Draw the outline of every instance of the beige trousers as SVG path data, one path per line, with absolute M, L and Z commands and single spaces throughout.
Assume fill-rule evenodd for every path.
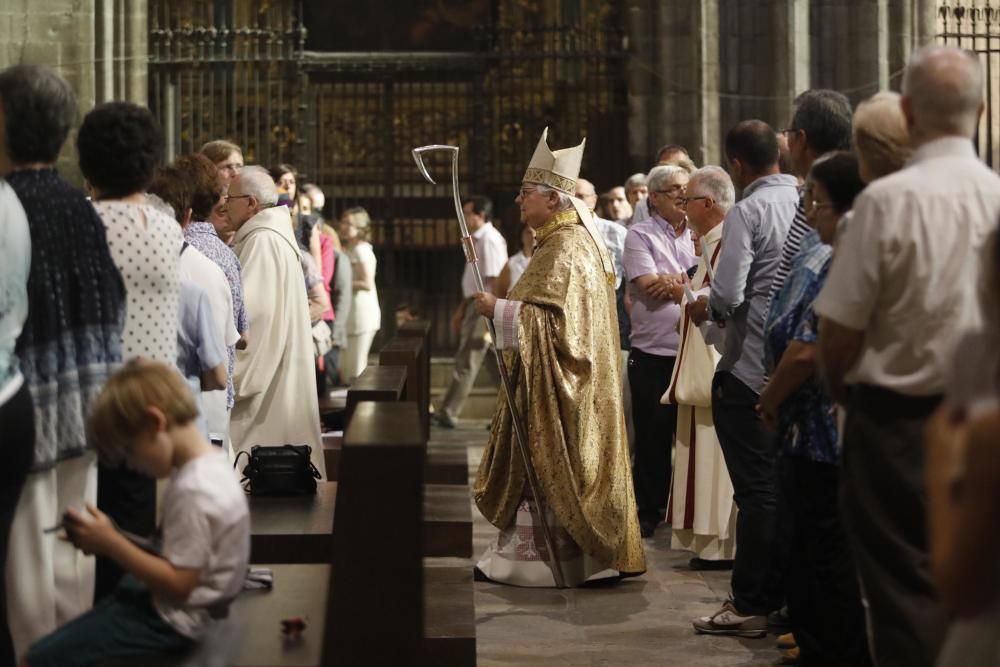
M 44 529 L 60 524 L 65 507 L 81 508 L 86 502 L 96 506 L 97 488 L 96 455 L 89 453 L 83 456 L 60 462 L 55 468 L 29 475 L 18 502 L 12 527 L 6 573 L 7 603 L 10 629 L 18 661 L 22 658 L 31 644 L 92 607 L 94 591 L 95 559 L 80 552 L 70 543 L 59 539 L 55 533 L 43 533 Z

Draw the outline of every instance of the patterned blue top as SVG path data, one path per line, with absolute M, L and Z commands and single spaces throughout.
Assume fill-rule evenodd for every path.
M 184 229 L 184 237 L 187 242 L 219 266 L 225 275 L 229 284 L 232 296 L 234 320 L 237 330 L 241 333 L 247 331 L 248 322 L 242 294 L 241 267 L 239 260 L 233 250 L 226 245 L 218 236 L 212 224 L 208 222 L 192 222 Z M 234 346 L 228 346 L 228 361 L 227 406 L 231 410 L 234 404 L 234 391 L 232 379 L 234 374 L 235 352 Z
M 53 168 L 15 170 L 6 179 L 17 194 L 27 216 L 31 239 L 31 266 L 28 282 L 29 314 L 15 348 L 26 383 L 31 393 L 35 420 L 35 471 L 52 468 L 60 461 L 83 454 L 86 449 L 86 421 L 92 403 L 122 359 L 122 333 L 126 317 L 126 294 L 124 282 L 111 254 L 104 223 L 83 192 L 63 180 Z
M 789 276 L 772 303 L 765 329 L 768 352 L 777 363 L 793 340 L 814 345 L 817 339 L 817 317 L 812 307 L 824 284 L 832 257 L 832 247 L 821 243 L 815 230 L 811 230 L 803 239 L 801 252 L 794 258 Z M 838 439 L 834 404 L 814 374 L 782 403 L 779 412 L 779 435 L 783 453 L 821 463 L 837 464 L 839 460 Z
M 24 211 L 15 193 L 4 181 L 0 179 L 0 268 L 0 322 L 0 397 L 4 397 L 6 385 L 21 377 L 18 360 L 15 354 L 15 345 L 28 313 L 28 303 L 27 286 L 31 255 L 30 233 Z M 0 406 L 5 402 L 0 398 Z

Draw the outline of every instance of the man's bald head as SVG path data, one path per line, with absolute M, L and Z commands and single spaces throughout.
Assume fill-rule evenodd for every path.
M 591 209 L 595 208 L 598 199 L 595 187 L 591 182 L 583 178 L 579 178 L 576 185 L 575 196 L 583 201 Z
M 946 46 L 928 46 L 914 52 L 909 61 L 903 76 L 901 104 L 915 138 L 924 140 L 947 135 L 974 136 L 979 116 L 982 111 L 983 72 L 978 56 L 968 51 Z

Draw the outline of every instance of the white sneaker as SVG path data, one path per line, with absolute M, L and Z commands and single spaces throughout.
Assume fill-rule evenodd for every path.
M 720 610 L 711 615 L 698 618 L 693 621 L 695 631 L 702 634 L 727 635 L 745 637 L 762 637 L 766 635 L 767 629 L 767 617 L 754 615 L 745 616 L 738 613 L 731 600 L 727 600 Z

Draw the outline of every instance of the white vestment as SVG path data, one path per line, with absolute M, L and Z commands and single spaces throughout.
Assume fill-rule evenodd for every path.
M 272 207 L 262 211 L 245 223 L 236 233 L 234 248 L 241 264 L 244 300 L 249 323 L 248 344 L 246 350 L 237 350 L 234 376 L 236 396 L 231 419 L 231 442 L 235 452 L 248 451 L 254 445 L 306 444 L 312 447 L 312 462 L 325 478 L 325 467 L 322 447 L 311 329 L 306 290 L 297 247 L 287 207 Z
M 674 403 L 678 405 L 673 475 L 667 516 L 672 525 L 671 548 L 686 550 L 705 560 L 729 560 L 734 557 L 736 508 L 733 499 L 733 488 L 713 423 L 711 403 L 711 384 L 720 355 L 714 347 L 706 343 L 701 330 L 685 315 L 681 323 L 681 341 L 670 385 L 661 400 L 663 404 Z M 723 225 L 719 224 L 703 237 L 708 254 L 703 252 L 696 272 L 692 280 L 692 289 L 700 290 L 710 284 L 707 272 L 707 262 L 717 265 Z M 687 302 L 686 296 L 680 305 L 683 313 Z

